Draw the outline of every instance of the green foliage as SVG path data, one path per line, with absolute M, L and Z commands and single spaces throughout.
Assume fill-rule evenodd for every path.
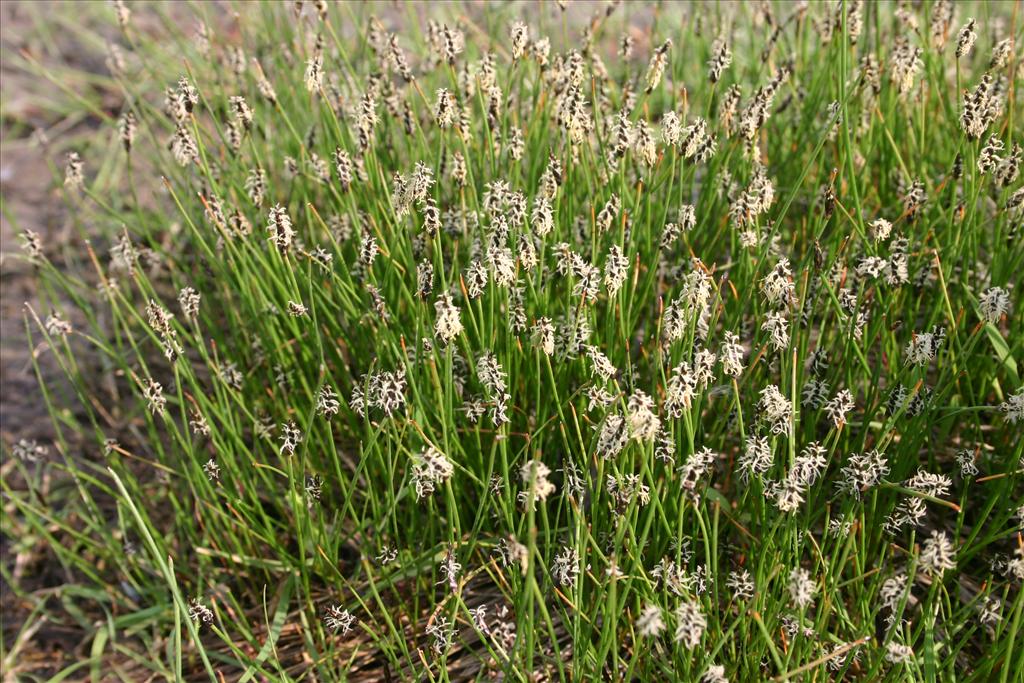
M 237 15 L 198 5 L 199 34 L 152 22 L 161 6 L 136 7 L 118 39 L 125 63 L 110 74 L 125 104 L 80 152 L 63 191 L 83 241 L 64 263 L 35 254 L 48 305 L 75 324 L 70 333 L 45 312 L 27 319 L 31 345 L 44 344 L 65 370 L 73 398 L 43 390 L 59 435 L 57 470 L 72 483 L 62 507 L 37 493 L 41 470 L 16 462 L 31 487 L 6 489 L 5 517 L 40 536 L 105 617 L 93 658 L 117 654 L 158 675 L 333 680 L 375 675 L 437 680 L 483 677 L 716 681 L 714 666 L 731 680 L 1009 681 L 1021 672 L 1022 464 L 1020 180 L 1016 54 L 990 64 L 995 38 L 1011 35 L 1008 5 L 976 5 L 978 44 L 957 58 L 959 17 L 943 2 L 912 9 L 872 4 L 649 6 L 627 3 L 585 19 L 589 7 L 330 4 L 324 12 L 281 3 L 237 6 Z M 970 137 L 960 119 L 987 113 L 984 135 Z M 987 77 L 995 86 L 974 110 L 971 97 Z M 444 54 L 455 33 L 464 36 L 464 50 Z M 97 357 L 104 383 L 82 359 Z M 71 433 L 90 444 L 75 453 Z

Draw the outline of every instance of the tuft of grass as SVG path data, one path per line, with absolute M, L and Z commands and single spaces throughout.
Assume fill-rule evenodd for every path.
M 14 671 L 39 618 L 77 628 L 88 656 L 59 675 L 209 680 L 488 679 L 999 681 L 1019 680 L 1024 540 L 1020 271 L 1023 265 L 1017 4 L 760 4 L 393 5 L 308 3 L 196 5 L 183 23 L 162 4 L 113 4 L 90 46 L 114 35 L 106 75 L 74 78 L 25 51 L 22 68 L 55 84 L 99 129 L 69 155 L 51 158 L 55 182 L 80 242 L 59 255 L 28 230 L 25 254 L 37 268 L 41 300 L 26 310 L 25 329 L 56 438 L 47 457 L 37 444 L 15 443 L 3 471 L 5 534 L 48 549 L 67 581 L 51 591 L 28 590 L 6 564 L 3 580 L 35 607 L 3 661 Z M 39 369 L 38 353 L 50 354 L 68 380 L 56 392 Z M 39 24 L 50 32 L 67 22 L 58 16 Z

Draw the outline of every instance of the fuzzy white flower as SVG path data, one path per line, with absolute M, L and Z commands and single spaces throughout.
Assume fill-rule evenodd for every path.
M 603 458 L 611 458 L 617 456 L 625 447 L 630 437 L 629 424 L 624 416 L 616 414 L 612 414 L 607 416 L 600 426 L 596 448 L 597 454 Z
M 749 571 L 744 568 L 739 570 L 731 571 L 726 581 L 726 586 L 732 593 L 734 599 L 738 601 L 746 600 L 752 597 L 754 593 L 755 586 Z
M 617 369 L 611 361 L 595 346 L 589 344 L 586 348 L 588 357 L 591 362 L 591 372 L 592 376 L 596 375 L 606 381 L 610 380 L 617 373 Z
M 787 586 L 794 605 L 800 609 L 805 609 L 813 603 L 814 596 L 817 590 L 808 570 L 800 567 L 796 567 L 790 572 Z
M 548 477 L 551 473 L 550 469 L 542 462 L 535 460 L 531 460 L 520 466 L 520 478 L 527 489 L 519 494 L 520 499 L 524 502 L 531 500 L 544 502 L 556 489 L 555 485 L 549 481 Z
M 554 354 L 555 348 L 555 331 L 551 319 L 546 317 L 540 317 L 534 325 L 532 337 L 534 345 L 542 351 L 545 355 L 550 356 Z
M 636 630 L 641 637 L 657 637 L 665 628 L 661 608 L 653 604 L 648 604 L 643 610 L 636 620 Z
M 166 399 L 163 393 L 163 388 L 160 383 L 150 378 L 148 379 L 143 387 L 143 394 L 151 413 L 155 415 L 163 412 L 166 405 Z
M 199 624 L 209 624 L 213 622 L 214 616 L 213 612 L 204 604 L 200 598 L 194 598 L 189 602 L 188 614 L 189 618 Z
M 325 626 L 330 630 L 335 632 L 340 631 L 342 635 L 347 635 L 356 621 L 356 617 L 340 605 L 333 605 L 328 608 L 324 618 Z
M 674 611 L 674 616 L 676 621 L 675 636 L 675 641 L 682 644 L 686 648 L 691 650 L 699 645 L 703 636 L 707 623 L 698 603 L 689 601 L 682 601 Z
M 413 458 L 412 480 L 418 498 L 422 498 L 432 493 L 436 487 L 447 481 L 454 474 L 454 467 L 447 457 L 431 445 Z
M 837 429 L 845 423 L 846 416 L 854 407 L 854 401 L 852 393 L 847 389 L 843 389 L 837 393 L 835 397 L 826 403 L 825 408 L 825 412 L 833 422 Z
M 979 309 L 983 318 L 987 321 L 993 324 L 997 324 L 1004 314 L 1007 314 L 1011 309 L 1010 296 L 1006 289 L 999 287 L 993 287 L 986 290 L 979 298 Z
M 610 247 L 605 265 L 604 276 L 604 282 L 607 288 L 610 297 L 614 297 L 624 284 L 628 275 L 629 261 L 623 254 L 622 250 L 617 244 Z
M 654 53 L 648 67 L 645 78 L 646 86 L 646 92 L 649 93 L 655 89 L 660 84 L 667 65 L 667 53 L 672 44 L 672 40 L 666 40 Z
M 279 204 L 271 209 L 268 216 L 268 231 L 270 234 L 270 239 L 280 251 L 285 252 L 290 248 L 294 239 L 295 235 L 291 220 L 285 208 Z
M 281 426 L 281 438 L 282 444 L 279 450 L 280 454 L 285 455 L 294 455 L 296 449 L 303 439 L 303 433 L 294 422 L 289 422 Z
M 906 664 L 913 660 L 914 653 L 911 647 L 891 640 L 887 645 L 887 651 L 885 657 L 886 660 L 894 664 Z
M 793 304 L 795 300 L 795 287 L 793 280 L 788 258 L 781 257 L 775 267 L 762 279 L 761 284 L 762 293 L 769 305 L 778 308 L 784 308 Z
M 737 465 L 740 471 L 741 481 L 748 482 L 751 476 L 761 477 L 771 468 L 773 461 L 771 449 L 766 438 L 752 435 L 746 438 L 744 451 L 737 460 Z
M 511 26 L 510 33 L 511 52 L 513 60 L 518 60 L 522 58 L 529 42 L 529 33 L 527 25 L 522 22 L 516 22 Z
M 930 332 L 921 332 L 913 335 L 905 350 L 906 362 L 912 365 L 925 365 L 931 362 L 936 356 L 945 336 L 944 328 L 936 327 Z
M 928 574 L 941 576 L 945 571 L 956 568 L 956 550 L 945 531 L 933 530 L 930 537 L 923 542 L 919 559 L 923 570 Z
M 663 139 L 666 144 L 673 147 L 679 144 L 683 130 L 679 116 L 673 111 L 669 111 L 664 114 L 661 122 Z
M 450 127 L 456 122 L 458 115 L 458 104 L 454 94 L 449 90 L 445 88 L 437 89 L 436 95 L 437 100 L 434 112 L 434 118 L 440 128 L 445 129 Z
M 762 389 L 758 407 L 763 420 L 770 423 L 772 433 L 777 435 L 787 433 L 792 425 L 792 406 L 789 399 L 785 397 L 777 386 L 769 385 Z
M 434 329 L 435 336 L 445 345 L 450 343 L 464 330 L 461 322 L 459 309 L 454 305 L 450 294 L 443 294 L 435 303 L 436 319 Z
M 744 349 L 739 342 L 739 336 L 731 332 L 725 332 L 724 337 L 719 354 L 723 368 L 724 374 L 735 378 L 740 376 L 744 369 L 743 361 Z
M 574 547 L 566 546 L 555 557 L 552 569 L 552 575 L 556 583 L 563 587 L 574 587 L 580 572 L 580 559 L 578 551 Z
M 770 311 L 767 315 L 761 327 L 769 336 L 769 342 L 774 350 L 780 351 L 788 347 L 790 343 L 790 337 L 788 327 L 788 321 L 783 313 L 776 311 Z
M 660 426 L 660 420 L 654 410 L 654 401 L 644 392 L 637 390 L 629 398 L 627 404 L 630 433 L 632 437 L 640 441 L 652 441 L 655 437 Z
M 1024 386 L 1018 389 L 1017 393 L 1012 395 L 1003 403 L 999 405 L 999 409 L 1006 414 L 1006 419 L 1013 424 L 1024 421 Z
M 892 224 L 884 218 L 878 218 L 869 225 L 869 235 L 877 242 L 885 241 L 891 233 L 892 228 Z
M 323 57 L 321 53 L 317 52 L 308 60 L 304 76 L 305 86 L 310 93 L 315 93 L 321 90 L 323 81 Z
M 700 679 L 700 683 L 729 683 L 728 679 L 725 675 L 725 670 L 723 665 L 709 665 L 709 667 Z
M 974 30 L 977 21 L 973 18 L 970 18 L 959 31 L 957 45 L 955 54 L 958 61 L 969 53 L 973 47 L 977 38 L 977 34 Z

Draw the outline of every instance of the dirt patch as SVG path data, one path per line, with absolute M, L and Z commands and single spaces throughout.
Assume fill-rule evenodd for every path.
M 38 234 L 49 262 L 60 265 L 67 251 L 76 248 L 68 213 L 61 200 L 51 165 L 63 156 L 83 131 L 96 125 L 69 107 L 63 115 L 54 102 L 54 88 L 24 67 L 24 53 L 46 64 L 60 63 L 102 68 L 102 63 L 65 31 L 60 45 L 47 45 L 37 22 L 49 10 L 60 10 L 61 6 L 31 6 L 27 3 L 0 4 L 0 80 L 3 84 L 3 106 L 0 127 L 0 192 L 4 202 L 0 221 L 0 445 L 3 455 L 2 475 L 6 486 L 18 491 L 27 491 L 29 481 L 41 497 L 48 497 L 55 488 L 63 487 L 63 476 L 46 464 L 60 458 L 55 443 L 56 436 L 33 364 L 33 355 L 41 376 L 58 401 L 68 406 L 69 389 L 58 363 L 43 343 L 28 306 L 44 320 L 52 307 L 38 289 L 37 266 L 25 257 L 21 236 L 26 229 Z M 4 500 L 4 527 L 0 536 L 0 556 L 15 587 L 0 579 L 0 610 L 3 614 L 2 635 L 7 653 L 19 638 L 24 642 L 15 659 L 17 671 L 51 675 L 82 655 L 83 631 L 72 619 L 62 624 L 40 615 L 57 607 L 60 597 L 49 590 L 69 580 L 56 556 L 39 534 L 29 533 L 23 526 L 15 505 Z M 36 443 L 40 458 L 21 469 L 14 455 L 19 443 Z M 78 449 L 77 435 L 65 433 L 70 451 Z M 34 348 L 26 336 L 26 319 L 32 331 Z

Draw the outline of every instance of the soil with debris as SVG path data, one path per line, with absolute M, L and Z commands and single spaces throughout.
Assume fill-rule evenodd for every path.
M 5 3 L 0 4 L 0 82 L 2 86 L 2 120 L 0 124 L 0 192 L 3 209 L 0 219 L 0 447 L 3 453 L 0 474 L 8 487 L 25 490 L 28 476 L 42 498 L 67 483 L 59 468 L 50 466 L 66 455 L 75 457 L 80 444 L 75 434 L 64 432 L 68 451 L 62 455 L 37 376 L 37 370 L 60 406 L 74 406 L 63 372 L 43 343 L 30 310 L 45 320 L 51 305 L 38 289 L 36 266 L 24 257 L 21 235 L 27 229 L 40 236 L 48 260 L 59 265 L 65 252 L 82 248 L 52 171 L 79 137 L 94 131 L 99 124 L 60 99 L 53 86 L 25 68 L 24 54 L 48 65 L 58 64 L 93 73 L 105 69 L 102 58 L 78 42 L 73 33 L 52 27 L 42 31 L 39 19 L 59 13 L 70 20 L 86 9 L 75 3 Z M 13 537 L 17 510 L 9 500 L 4 500 L 4 527 L 0 532 L 0 556 L 7 574 L 0 581 L 0 607 L 5 660 L 4 680 L 17 680 L 20 674 L 50 675 L 89 655 L 81 650 L 85 633 L 71 618 L 65 624 L 30 616 L 43 602 L 52 606 L 63 598 L 53 589 L 72 581 L 40 535 Z M 26 462 L 24 477 L 13 454 L 18 443 L 33 442 L 46 452 L 37 462 Z M 18 592 L 5 579 L 13 576 Z

